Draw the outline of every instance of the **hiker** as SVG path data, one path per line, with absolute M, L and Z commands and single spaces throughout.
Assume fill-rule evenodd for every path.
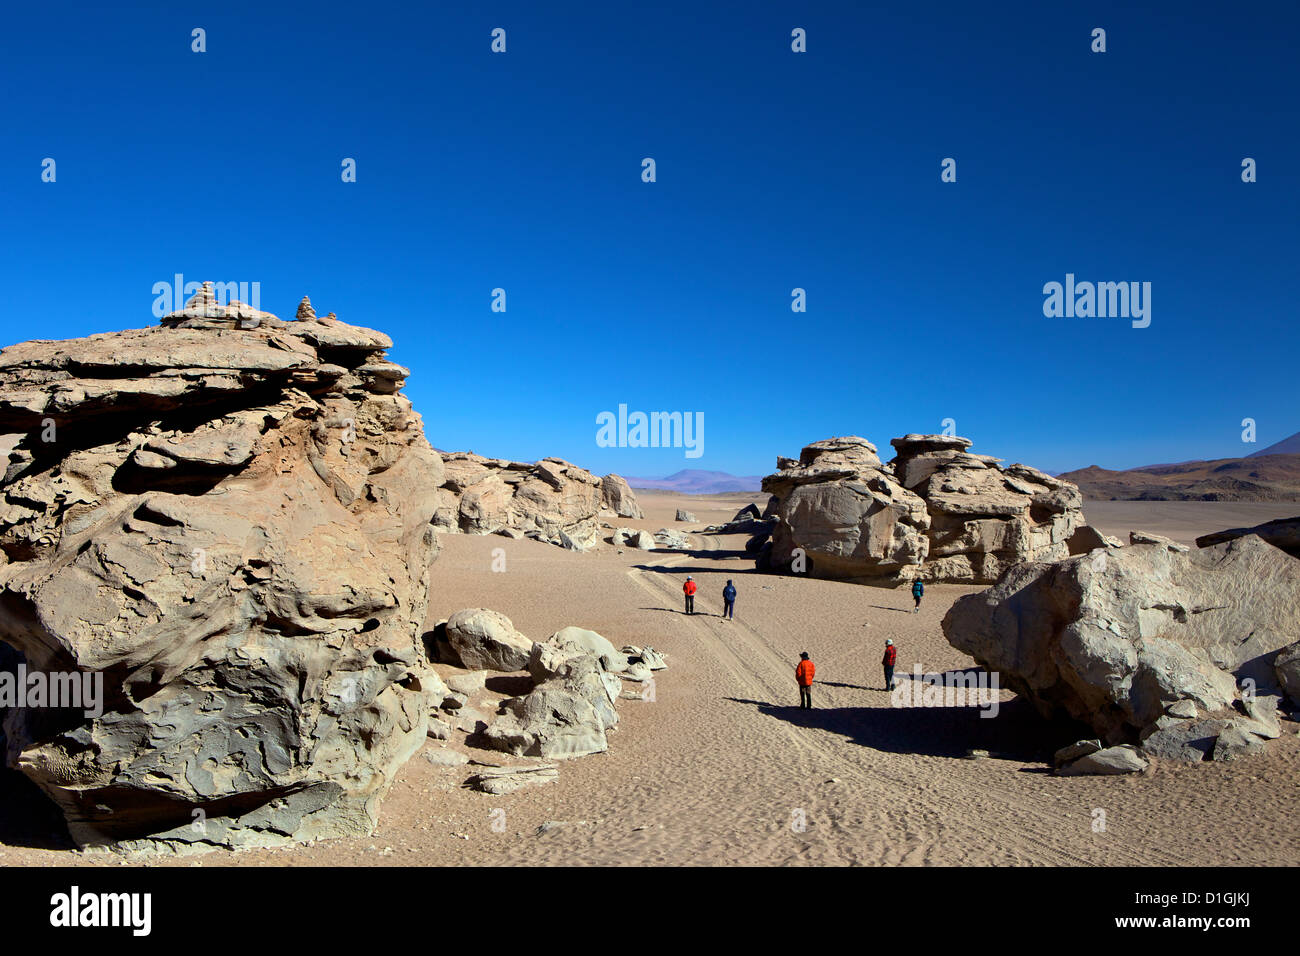
M 812 709 L 810 691 L 815 673 L 815 666 L 809 657 L 809 653 L 801 652 L 800 661 L 796 668 L 795 674 L 800 692 L 800 709 Z
M 734 619 L 734 605 L 737 592 L 730 578 L 723 590 L 724 609 L 723 618 L 729 620 Z
M 685 596 L 685 606 L 686 614 L 690 615 L 694 613 L 694 597 L 697 590 L 697 586 L 692 577 L 688 575 L 683 588 Z
M 918 578 L 913 583 L 911 590 L 912 595 L 915 601 L 915 606 L 912 613 L 918 613 L 920 606 L 922 597 L 924 593 L 924 587 L 922 581 Z
M 894 643 L 892 640 L 886 640 L 886 645 L 882 662 L 885 680 L 885 689 L 891 692 L 894 688 L 894 673 L 897 655 Z

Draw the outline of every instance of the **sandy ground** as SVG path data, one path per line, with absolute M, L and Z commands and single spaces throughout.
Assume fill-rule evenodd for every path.
M 694 553 L 624 551 L 577 554 L 527 540 L 446 536 L 435 571 L 430 624 L 465 606 L 495 607 L 536 640 L 569 623 L 596 629 L 616 644 L 650 644 L 667 654 L 670 668 L 657 674 L 654 701 L 622 701 L 609 753 L 562 762 L 557 783 L 498 798 L 462 788 L 471 768 L 434 766 L 422 753 L 407 763 L 385 804 L 374 836 L 271 851 L 222 852 L 149 864 L 181 866 L 293 866 L 583 864 L 722 864 L 1271 865 L 1300 863 L 1300 739 L 1295 722 L 1267 756 L 1228 765 L 1159 766 L 1143 775 L 1112 778 L 1056 778 L 1046 771 L 1052 750 L 1080 736 L 1079 728 L 1046 723 L 1007 693 L 996 718 L 981 718 L 978 708 L 891 708 L 878 664 L 886 637 L 899 645 L 899 673 L 969 668 L 971 661 L 945 643 L 938 623 L 955 598 L 978 588 L 931 585 L 919 615 L 904 591 L 757 574 L 735 551 L 745 539 L 696 537 Z M 1137 527 L 1189 541 L 1197 534 L 1292 513 L 1296 506 L 1101 501 L 1087 507 L 1091 519 L 1113 535 Z M 0 865 L 122 865 L 116 856 L 71 852 L 49 805 L 9 773 L 0 836 Z M 680 504 L 706 524 L 720 522 L 758 495 L 684 496 L 642 493 L 649 518 L 625 524 L 653 529 L 668 525 Z M 814 711 L 798 711 L 793 669 L 802 649 L 817 663 Z M 470 747 L 459 733 L 448 744 L 429 740 L 424 753 L 453 749 L 489 763 L 529 763 Z M 518 679 L 495 677 L 470 706 L 491 715 L 493 701 L 518 690 Z M 740 591 L 735 622 L 720 620 L 721 588 L 730 577 Z M 681 584 L 688 572 L 700 582 L 696 617 L 682 615 Z M 505 548 L 506 571 L 492 571 L 494 548 Z M 971 747 L 991 751 L 987 759 L 967 759 Z

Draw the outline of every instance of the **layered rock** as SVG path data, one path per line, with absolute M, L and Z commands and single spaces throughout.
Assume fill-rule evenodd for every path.
M 408 400 L 397 391 L 407 371 L 385 360 L 388 336 L 333 320 L 285 321 L 237 303 L 218 305 L 209 286 L 156 327 L 61 341 L 28 341 L 0 351 L 0 430 L 13 446 L 0 492 L 0 637 L 20 650 L 34 670 L 96 674 L 106 690 L 103 714 L 16 707 L 6 716 L 7 759 L 59 803 L 79 844 L 148 842 L 153 846 L 261 845 L 370 831 L 396 770 L 422 744 L 429 706 L 418 639 L 437 545 L 429 488 L 443 484 L 443 468 Z
M 771 547 L 759 557 L 759 566 L 774 570 L 790 570 L 800 549 L 808 574 L 820 577 L 889 582 L 924 562 L 930 545 L 927 536 L 930 520 L 923 499 L 904 488 L 881 462 L 873 444 L 863 438 L 852 436 L 816 442 L 804 448 L 798 460 L 778 458 L 779 471 L 762 479 L 762 490 L 773 497 L 768 511 L 778 519 L 771 534 Z
M 802 548 L 810 575 L 887 584 L 910 578 L 968 583 L 991 583 L 1010 566 L 1023 561 L 1060 559 L 1070 554 L 1070 538 L 1083 523 L 1081 497 L 1075 487 L 1022 464 L 1002 468 L 997 458 L 969 453 L 970 440 L 954 436 L 911 434 L 892 441 L 898 455 L 887 466 L 881 463 L 874 445 L 859 437 L 834 438 L 807 446 L 798 460 L 778 458 L 779 471 L 763 480 L 763 489 L 773 496 L 766 513 L 778 516 L 769 553 L 759 563 L 772 569 L 789 568 L 796 550 Z
M 929 515 L 929 549 L 921 577 L 930 580 L 992 584 L 1008 568 L 1021 562 L 1058 560 L 1070 555 L 1069 539 L 1083 523 L 1082 497 L 1076 486 L 1019 463 L 1002 469 L 997 458 L 969 453 L 970 440 L 954 436 L 910 434 L 890 441 L 897 453 L 890 466 L 901 485 L 924 499 Z
M 1259 737 L 1277 736 L 1274 712 L 1280 687 L 1274 660 L 1300 630 L 1300 611 L 1293 597 L 1300 588 L 1300 562 L 1251 535 L 1196 552 L 1155 541 L 1096 551 L 1053 563 L 1031 561 L 1014 567 L 990 590 L 958 599 L 942 621 L 948 642 L 1002 675 L 1005 684 L 1030 699 L 1044 715 L 1063 714 L 1091 725 L 1103 741 L 1113 744 L 1142 742 L 1148 753 L 1201 760 L 1229 727 Z M 1224 754 L 1238 750 L 1225 743 Z
M 640 509 L 630 488 L 617 474 L 602 478 L 559 458 L 547 458 L 532 464 L 483 457 L 472 453 L 442 453 L 445 477 L 435 494 L 435 527 L 451 533 L 484 534 L 513 532 L 579 551 L 595 547 L 601 536 L 598 520 L 603 516 L 640 517 Z

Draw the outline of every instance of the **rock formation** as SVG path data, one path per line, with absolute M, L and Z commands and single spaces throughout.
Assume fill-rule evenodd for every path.
M 1155 541 L 1096 551 L 1053 563 L 1035 561 L 1012 567 L 992 589 L 958 599 L 943 620 L 944 633 L 951 644 L 1002 675 L 1005 685 L 1025 696 L 1045 715 L 1064 714 L 1091 725 L 1103 741 L 1111 744 L 1140 743 L 1148 754 L 1192 761 L 1211 756 L 1219 736 L 1233 729 L 1220 752 L 1231 757 L 1242 748 L 1230 745 L 1237 730 L 1252 737 L 1277 737 L 1276 709 L 1281 689 L 1275 661 L 1300 630 L 1300 611 L 1293 597 L 1300 589 L 1300 563 L 1257 537 L 1250 536 L 1198 551 Z
M 804 553 L 808 573 L 818 577 L 885 582 L 896 580 L 906 571 L 920 566 L 928 553 L 929 516 L 923 500 L 903 487 L 880 461 L 874 445 L 861 437 L 852 436 L 819 441 L 804 448 L 798 461 L 778 457 L 778 472 L 763 478 L 762 489 L 773 497 L 768 510 L 778 519 L 771 536 L 771 547 L 759 557 L 759 567 L 789 571 L 799 548 Z
M 437 545 L 430 488 L 443 484 L 442 463 L 424 437 L 420 419 L 398 390 L 407 371 L 383 359 L 389 337 L 369 329 L 309 319 L 287 322 L 238 303 L 220 306 L 209 286 L 153 328 L 15 345 L 0 351 L 0 430 L 13 446 L 0 491 L 0 636 L 23 653 L 30 669 L 103 678 L 103 714 L 32 707 L 11 709 L 5 721 L 8 763 L 36 782 L 63 810 L 73 837 L 81 844 L 253 846 L 370 831 L 395 772 L 423 742 L 429 706 L 418 639 Z
M 533 464 L 486 458 L 472 453 L 442 453 L 445 477 L 435 494 L 436 508 L 434 524 L 439 530 L 454 533 L 481 534 L 517 532 L 528 537 L 577 550 L 593 548 L 601 537 L 598 519 L 602 516 L 640 517 L 640 508 L 625 481 L 615 474 L 600 479 L 584 469 L 557 458 L 547 458 Z
M 1293 556 L 1300 559 L 1300 516 L 1296 517 L 1277 519 L 1254 527 L 1231 529 L 1198 537 L 1196 543 L 1198 547 L 1208 547 L 1244 536 L 1253 534 Z
M 1022 561 L 1059 559 L 1070 555 L 1069 539 L 1082 524 L 1081 497 L 1075 487 L 1019 463 L 1002 469 L 996 458 L 968 453 L 970 440 L 954 436 L 910 434 L 892 441 L 898 456 L 888 465 L 882 464 L 872 443 L 855 436 L 825 440 L 805 447 L 798 461 L 778 458 L 778 472 L 763 479 L 763 490 L 774 496 L 768 510 L 780 518 L 772 534 L 772 548 L 759 562 L 770 569 L 788 569 L 798 548 L 807 556 L 807 571 L 815 576 L 888 584 L 915 577 L 935 581 L 991 584 L 1009 567 Z

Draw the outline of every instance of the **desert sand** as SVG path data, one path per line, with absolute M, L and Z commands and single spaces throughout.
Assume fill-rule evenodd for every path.
M 893 708 L 883 687 L 879 660 L 886 637 L 899 646 L 899 674 L 967 668 L 972 662 L 945 642 L 939 622 L 955 598 L 981 588 L 933 584 L 918 615 L 905 591 L 758 574 L 739 550 L 745 537 L 693 536 L 694 552 L 612 550 L 578 554 L 531 540 L 445 535 L 434 571 L 429 625 L 464 607 L 494 607 L 535 640 L 569 624 L 595 629 L 616 644 L 650 644 L 668 655 L 669 669 L 656 674 L 654 701 L 623 701 L 608 753 L 561 762 L 557 783 L 495 797 L 462 788 L 470 768 L 435 766 L 424 754 L 452 750 L 493 764 L 533 762 L 467 746 L 462 733 L 445 743 L 433 740 L 401 770 L 373 835 L 288 848 L 133 860 L 142 865 L 203 866 L 806 864 L 1001 865 L 1279 865 L 1300 863 L 1300 741 L 1293 723 L 1265 757 L 1196 766 L 1158 765 L 1140 776 L 1060 778 L 1047 772 L 1052 751 L 1087 732 L 1045 721 L 1004 691 L 1000 715 L 984 720 L 976 708 Z M 1296 505 L 1182 502 L 1096 502 L 1086 505 L 1089 520 L 1116 536 L 1138 527 L 1191 544 L 1196 535 L 1292 514 Z M 74 852 L 53 810 L 24 778 L 5 770 L 0 791 L 6 810 L 0 830 L 0 865 L 122 865 L 116 854 Z M 756 494 L 697 496 L 641 492 L 646 519 L 619 523 L 637 528 L 697 528 L 729 518 Z M 818 666 L 813 711 L 798 711 L 793 668 L 803 649 Z M 491 701 L 521 690 L 519 679 L 499 675 L 470 704 L 491 714 Z M 696 617 L 682 615 L 681 584 L 689 572 L 700 583 Z M 735 622 L 722 621 L 720 591 L 729 577 L 739 589 Z M 700 518 L 696 526 L 671 521 L 679 505 Z M 506 571 L 492 571 L 496 548 L 505 550 Z M 971 748 L 988 750 L 988 758 L 967 758 Z

